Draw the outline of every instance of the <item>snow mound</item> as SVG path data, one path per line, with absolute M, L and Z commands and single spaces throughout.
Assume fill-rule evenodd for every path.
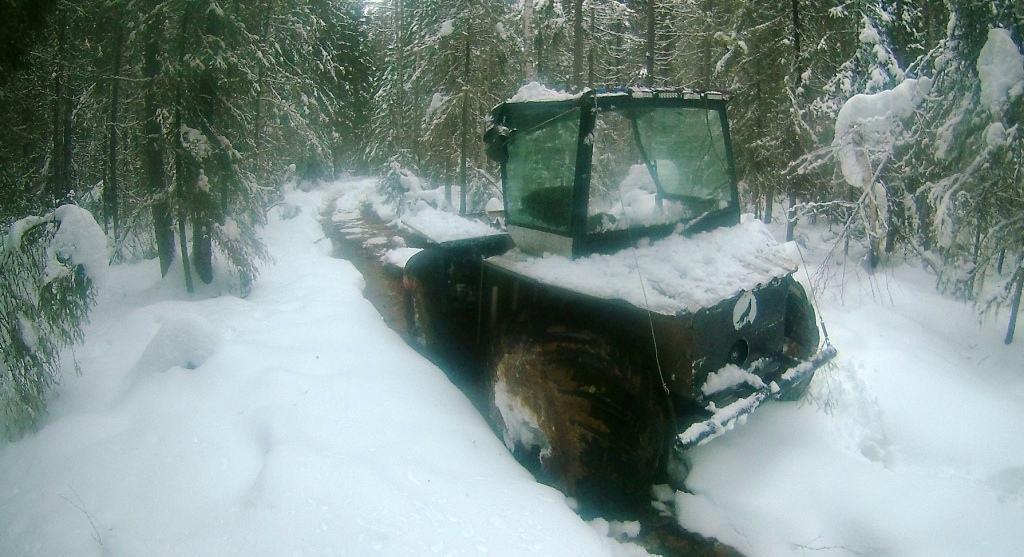
M 87 275 L 95 279 L 106 269 L 108 262 L 108 253 L 105 233 L 88 211 L 75 205 L 64 205 L 44 216 L 30 216 L 14 222 L 2 240 L 1 250 L 15 250 L 20 248 L 24 234 L 30 229 L 45 223 L 59 222 L 56 232 L 46 248 L 47 258 L 44 274 L 46 283 L 68 274 L 74 266 L 82 265 Z
M 302 209 L 291 220 L 273 214 L 262 234 L 275 263 L 266 263 L 248 297 L 184 295 L 180 281 L 165 289 L 157 261 L 110 267 L 78 357 L 82 373 L 68 377 L 38 430 L 17 442 L 0 444 L 0 556 L 111 555 L 224 556 L 447 555 L 615 557 L 646 554 L 641 548 L 602 536 L 572 512 L 561 492 L 537 483 L 508 453 L 475 408 L 439 370 L 401 340 L 362 295 L 362 278 L 350 263 L 331 257 L 318 215 L 340 197 L 352 210 L 360 205 L 350 193 L 374 191 L 376 180 L 357 180 L 300 191 L 287 187 L 284 201 Z
M 505 102 L 530 102 L 571 100 L 577 96 L 569 93 L 552 90 L 535 81 L 521 87 L 514 96 Z
M 221 333 L 204 318 L 191 314 L 170 317 L 166 319 L 148 345 L 134 367 L 136 373 L 162 372 L 175 367 L 187 369 L 196 369 L 203 365 L 218 349 L 221 339 Z
M 404 269 L 410 258 L 423 250 L 419 248 L 400 247 L 386 251 L 382 257 L 382 261 L 387 265 L 400 269 Z
M 995 113 L 1002 111 L 1008 100 L 1012 100 L 1024 92 L 1024 57 L 1014 42 L 1008 30 L 999 28 L 989 29 L 987 41 L 980 53 L 977 63 L 977 67 L 981 88 L 980 99 L 982 106 Z
M 61 224 L 50 244 L 51 261 L 68 261 L 73 265 L 82 265 L 89 276 L 95 277 L 107 267 L 108 256 L 106 238 L 102 229 L 88 211 L 75 205 L 64 205 L 54 210 L 54 216 Z M 52 269 L 48 264 L 47 270 L 48 276 Z

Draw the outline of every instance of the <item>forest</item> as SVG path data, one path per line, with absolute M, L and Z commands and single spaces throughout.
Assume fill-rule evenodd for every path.
M 790 239 L 802 221 L 825 221 L 839 232 L 838 254 L 852 242 L 867 246 L 866 267 L 876 268 L 897 252 L 915 258 L 935 272 L 937 288 L 974 304 L 981 313 L 1009 305 L 1015 316 L 1024 283 L 1024 56 L 1024 4 L 1016 0 L 852 0 L 846 1 L 614 0 L 0 0 L 0 303 L 0 403 L 12 424 L 30 423 L 43 408 L 44 393 L 59 379 L 59 351 L 75 342 L 91 303 L 92 282 L 84 268 L 51 247 L 71 204 L 89 211 L 105 232 L 113 263 L 159 257 L 163 273 L 180 264 L 189 292 L 194 279 L 210 283 L 214 272 L 229 273 L 243 295 L 255 279 L 266 255 L 257 233 L 283 182 L 329 180 L 345 174 L 379 175 L 385 187 L 397 173 L 412 173 L 434 186 L 462 192 L 451 208 L 472 214 L 500 192 L 496 166 L 486 160 L 481 139 L 486 112 L 529 82 L 568 92 L 614 85 L 727 90 L 741 197 L 747 209 L 765 221 L 787 221 Z M 885 94 L 911 96 L 872 125 L 840 126 L 842 110 L 854 96 L 879 100 Z M 856 181 L 844 163 L 860 165 Z

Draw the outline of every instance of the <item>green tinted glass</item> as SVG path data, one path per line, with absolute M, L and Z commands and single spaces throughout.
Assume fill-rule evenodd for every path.
M 509 222 L 564 232 L 569 230 L 572 207 L 572 196 L 576 167 L 577 145 L 579 137 L 580 108 L 573 108 L 540 126 L 530 129 L 518 129 L 507 145 L 508 158 L 505 167 L 505 185 L 508 205 L 506 209 Z
M 728 202 L 731 196 L 730 177 L 725 148 L 725 140 L 719 112 L 700 108 L 651 108 L 638 111 L 636 122 L 641 144 L 666 196 L 716 204 L 721 201 Z

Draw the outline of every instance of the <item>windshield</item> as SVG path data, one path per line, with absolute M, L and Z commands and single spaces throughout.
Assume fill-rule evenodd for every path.
M 657 92 L 647 95 L 615 93 L 604 96 L 591 93 L 567 100 L 511 102 L 501 105 L 490 115 L 487 135 L 488 155 L 501 163 L 506 217 L 509 225 L 591 242 L 613 241 L 621 235 L 607 233 L 655 227 L 663 231 L 680 222 L 690 230 L 706 230 L 738 221 L 736 193 L 723 100 L 683 96 L 670 92 L 660 98 Z
M 720 116 L 718 112 L 696 108 L 654 108 L 639 111 L 635 119 L 641 147 L 648 159 L 644 162 L 652 166 L 665 195 L 686 198 L 696 198 L 700 200 L 728 201 L 730 196 L 729 190 L 730 176 L 726 160 L 725 143 Z
M 599 232 L 697 219 L 704 214 L 726 208 L 731 200 L 731 180 L 725 147 L 725 140 L 719 112 L 702 108 L 652 107 L 627 110 L 604 110 L 599 113 L 594 132 L 593 170 L 588 208 L 588 232 Z

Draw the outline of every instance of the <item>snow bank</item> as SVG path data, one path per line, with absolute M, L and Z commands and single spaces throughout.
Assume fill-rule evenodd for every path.
M 1013 99 L 1024 93 L 1024 58 L 1007 29 L 995 28 L 989 30 L 987 41 L 980 53 L 977 63 L 977 67 L 981 90 L 980 99 L 982 106 L 995 113 L 1001 113 L 1008 101 Z
M 287 221 L 275 210 L 262 236 L 276 264 L 265 266 L 248 298 L 184 294 L 179 269 L 162 280 L 157 261 L 110 267 L 78 356 L 82 375 L 69 375 L 36 433 L 0 446 L 0 556 L 66 555 L 257 556 L 589 555 L 606 557 L 647 554 L 641 549 L 606 538 L 572 512 L 561 493 L 535 482 L 513 459 L 476 410 L 443 374 L 400 340 L 362 295 L 362 279 L 350 263 L 329 257 L 331 247 L 317 220 L 323 204 L 353 189 L 368 191 L 367 180 L 332 186 L 331 191 L 287 192 L 285 206 L 302 208 Z
M 220 342 L 221 333 L 204 318 L 191 314 L 169 317 L 147 345 L 142 355 L 134 367 L 134 373 L 139 374 L 167 371 L 173 367 L 187 369 L 195 369 L 200 367 L 216 352 Z
M 793 245 L 777 243 L 760 221 L 748 217 L 743 224 L 686 237 L 675 235 L 632 250 L 627 249 L 611 255 L 598 254 L 576 259 L 551 254 L 535 257 L 516 252 L 488 259 L 490 263 L 536 280 L 603 299 L 620 299 L 660 314 L 674 315 L 684 312 L 694 312 L 793 272 L 798 266 L 792 254 Z

